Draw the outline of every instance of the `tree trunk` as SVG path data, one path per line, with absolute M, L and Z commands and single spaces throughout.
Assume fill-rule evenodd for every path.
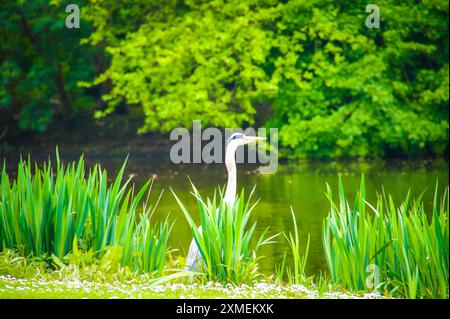
M 71 100 L 69 95 L 65 87 L 65 83 L 64 78 L 62 71 L 61 65 L 58 63 L 58 68 L 57 72 L 55 76 L 55 83 L 57 91 L 61 105 L 61 114 L 63 118 L 63 120 L 68 120 L 70 116 L 71 106 Z

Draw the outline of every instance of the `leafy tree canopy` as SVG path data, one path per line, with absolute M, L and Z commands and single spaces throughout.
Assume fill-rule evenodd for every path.
M 0 57 L 0 108 L 11 110 L 23 129 L 44 130 L 56 112 L 75 116 L 80 108 L 91 108 L 100 94 L 108 106 L 96 112 L 97 116 L 106 115 L 119 107 L 136 106 L 143 109 L 146 118 L 140 132 L 155 131 L 167 132 L 178 126 L 190 127 L 193 120 L 202 120 L 204 124 L 226 127 L 253 125 L 279 128 L 281 144 L 287 157 L 351 157 L 436 154 L 448 152 L 448 100 L 449 96 L 448 31 L 448 2 L 442 0 L 404 1 L 380 0 L 376 2 L 380 10 L 380 28 L 369 28 L 365 25 L 368 1 L 246 0 L 181 1 L 137 0 L 122 1 L 106 0 L 80 0 L 82 23 L 81 29 L 69 30 L 64 27 L 66 2 L 57 0 L 17 1 L 0 3 Z
M 367 3 L 350 1 L 236 1 L 192 1 L 172 2 L 163 13 L 156 2 L 133 1 L 134 7 L 107 11 L 112 1 L 93 2 L 91 12 L 104 11 L 105 15 L 94 14 L 90 19 L 98 28 L 91 38 L 92 43 L 107 38 L 107 50 L 112 56 L 111 67 L 95 81 L 111 80 L 114 88 L 103 97 L 109 104 L 108 112 L 121 103 L 142 105 L 146 118 L 142 131 L 157 130 L 168 131 L 177 126 L 189 126 L 195 118 L 213 125 L 234 127 L 254 123 L 258 103 L 270 103 L 274 114 L 266 125 L 280 128 L 280 140 L 292 156 L 358 156 L 385 155 L 390 152 L 399 152 L 407 154 L 442 153 L 447 146 L 448 130 L 448 3 L 444 1 L 377 1 L 381 15 L 380 29 L 365 27 Z M 106 25 L 111 13 L 140 22 L 139 28 L 126 26 L 122 30 L 114 23 Z
M 36 0 L 32 1 L 18 0 L 14 1 L 2 1 L 0 7 L 0 109 L 8 109 L 23 130 L 29 129 L 42 132 L 52 120 L 56 112 L 64 119 L 68 119 L 79 111 L 92 105 L 92 98 L 87 94 L 85 89 L 78 87 L 77 82 L 81 80 L 90 80 L 94 76 L 92 58 L 95 48 L 87 46 L 80 46 L 80 39 L 89 35 L 91 27 L 83 21 L 80 29 L 68 29 L 65 24 L 65 20 L 68 14 L 65 10 L 66 4 L 61 1 Z M 82 8 L 83 2 L 77 1 Z

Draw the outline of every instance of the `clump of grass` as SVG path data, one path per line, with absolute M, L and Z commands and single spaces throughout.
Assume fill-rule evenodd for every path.
M 207 279 L 219 282 L 239 284 L 255 280 L 258 276 L 258 262 L 257 252 L 261 246 L 271 243 L 274 236 L 265 238 L 267 230 L 255 241 L 254 234 L 256 223 L 249 226 L 249 219 L 256 203 L 250 206 L 252 191 L 247 201 L 244 200 L 244 191 L 237 197 L 232 207 L 225 203 L 224 198 L 220 192 L 218 197 L 215 192 L 212 200 L 208 199 L 204 201 L 193 184 L 193 194 L 197 200 L 200 219 L 200 225 L 196 224 L 187 210 L 175 194 L 174 195 L 184 214 L 189 224 L 202 258 L 202 270 Z M 201 231 L 197 228 L 201 225 Z
M 30 157 L 27 162 L 21 159 L 18 165 L 17 178 L 10 182 L 4 163 L 0 179 L 0 251 L 7 249 L 16 249 L 21 256 L 49 257 L 53 255 L 61 261 L 68 254 L 79 250 L 96 254 L 104 254 L 109 247 L 117 247 L 120 252 L 120 262 L 122 266 L 127 266 L 136 271 L 152 272 L 159 276 L 164 269 L 165 259 L 168 249 L 168 238 L 173 227 L 167 219 L 155 225 L 150 221 L 154 208 L 148 205 L 148 197 L 152 187 L 153 179 L 149 181 L 135 193 L 134 186 L 129 186 L 131 178 L 123 182 L 126 159 L 111 185 L 108 185 L 108 173 L 97 164 L 86 174 L 83 156 L 77 161 L 66 166 L 60 161 L 57 149 L 56 156 L 56 169 L 52 169 L 50 158 L 40 169 L 35 163 L 33 173 Z M 147 201 L 142 199 L 147 193 Z
M 287 268 L 287 272 L 289 280 L 289 283 L 300 284 L 304 284 L 307 280 L 306 271 L 306 264 L 309 252 L 310 238 L 309 234 L 308 237 L 305 252 L 302 253 L 300 250 L 300 242 L 298 230 L 297 223 L 294 212 L 291 207 L 291 214 L 294 227 L 294 231 L 293 235 L 290 231 L 289 236 L 285 235 L 289 245 L 293 259 L 294 264 L 293 267 L 293 271 L 289 268 Z
M 309 234 L 305 250 L 304 252 L 301 251 L 301 247 L 300 240 L 296 218 L 293 210 L 291 206 L 292 222 L 294 226 L 294 233 L 290 232 L 288 235 L 284 234 L 285 237 L 289 245 L 290 251 L 293 261 L 293 268 L 286 266 L 286 253 L 284 254 L 282 262 L 276 269 L 276 281 L 282 284 L 284 275 L 286 271 L 287 279 L 288 284 L 310 284 L 312 281 L 312 277 L 308 278 L 306 274 L 306 264 L 309 252 L 310 240 L 310 236 Z
M 409 298 L 448 298 L 449 292 L 448 280 L 449 268 L 449 227 L 448 216 L 449 200 L 448 187 L 444 192 L 442 199 L 438 202 L 438 191 L 436 187 L 430 222 L 421 199 L 410 201 L 409 191 L 403 203 L 397 209 L 390 195 L 386 196 L 379 195 L 375 207 L 365 201 L 365 185 L 363 176 L 359 190 L 352 210 L 347 202 L 342 181 L 339 182 L 339 206 L 334 203 L 331 189 L 327 186 L 327 195 L 331 203 L 330 212 L 323 225 L 323 243 L 329 270 L 334 283 L 353 290 L 366 290 L 383 287 L 387 291 L 393 294 Z M 371 279 L 375 279 L 379 275 L 378 287 L 367 284 Z M 368 276 L 376 270 L 375 278 Z

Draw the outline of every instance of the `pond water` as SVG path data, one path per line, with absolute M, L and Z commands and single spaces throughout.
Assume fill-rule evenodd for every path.
M 308 235 L 312 236 L 307 271 L 311 275 L 327 269 L 322 247 L 321 232 L 323 219 L 328 215 L 329 203 L 324 194 L 327 182 L 336 193 L 339 175 L 342 177 L 347 194 L 352 201 L 359 186 L 361 174 L 365 174 L 368 202 L 374 202 L 377 192 L 385 191 L 392 195 L 398 206 L 410 188 L 413 196 L 418 196 L 425 188 L 424 203 L 429 208 L 432 204 L 434 189 L 438 179 L 440 191 L 448 184 L 448 161 L 443 159 L 433 160 L 325 162 L 320 161 L 280 163 L 276 172 L 270 175 L 258 175 L 256 165 L 238 164 L 238 189 L 244 187 L 247 193 L 256 185 L 254 199 L 261 199 L 253 213 L 252 222 L 257 222 L 256 235 L 260 234 L 269 225 L 271 234 L 293 230 L 290 208 L 295 212 L 302 242 L 305 246 Z M 185 255 L 192 237 L 188 225 L 169 188 L 173 189 L 193 216 L 197 218 L 197 208 L 195 198 L 190 194 L 191 188 L 188 176 L 203 196 L 211 196 L 217 186 L 225 186 L 227 173 L 224 165 L 216 164 L 172 164 L 168 159 L 168 154 L 157 154 L 132 152 L 129 157 L 126 174 L 133 174 L 135 183 L 140 185 L 156 174 L 151 200 L 155 203 L 161 191 L 164 191 L 155 214 L 157 220 L 169 214 L 172 220 L 176 220 L 171 240 L 171 246 Z M 276 265 L 280 263 L 288 246 L 283 236 L 279 236 L 276 244 L 267 245 L 259 252 L 263 257 L 260 262 L 260 268 L 264 273 L 273 274 Z M 110 176 L 114 176 L 127 154 L 114 152 L 110 154 L 104 152 L 100 154 L 84 154 L 88 165 L 98 162 L 107 169 Z M 79 154 L 60 153 L 63 160 L 76 160 Z M 41 154 L 32 154 L 32 159 L 42 162 L 49 156 Z M 6 165 L 13 176 L 16 163 L 9 161 Z

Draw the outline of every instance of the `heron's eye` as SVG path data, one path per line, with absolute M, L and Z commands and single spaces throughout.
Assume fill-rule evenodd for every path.
M 233 134 L 232 140 L 234 140 L 242 138 L 242 135 L 238 134 L 234 135 Z
M 235 133 L 237 134 L 234 134 L 229 137 L 227 142 L 229 142 L 233 140 L 240 139 L 245 135 L 241 134 Z

